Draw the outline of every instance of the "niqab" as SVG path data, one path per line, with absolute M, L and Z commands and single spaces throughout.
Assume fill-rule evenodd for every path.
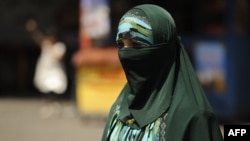
M 153 45 L 141 48 L 132 47 L 130 48 L 119 48 L 118 52 L 120 60 L 127 78 L 128 82 L 125 86 L 120 95 L 120 99 L 122 97 L 119 119 L 124 122 L 131 118 L 135 120 L 135 124 L 131 125 L 136 128 L 140 128 L 154 121 L 163 114 L 167 112 L 172 102 L 174 94 L 179 96 L 175 98 L 181 99 L 185 95 L 191 99 L 196 99 L 196 101 L 190 101 L 190 103 L 195 102 L 195 105 L 200 106 L 209 106 L 200 85 L 187 54 L 177 36 L 175 24 L 173 19 L 167 11 L 158 6 L 145 4 L 136 7 L 128 11 L 125 15 L 131 15 L 146 19 L 149 21 L 152 28 L 153 40 Z

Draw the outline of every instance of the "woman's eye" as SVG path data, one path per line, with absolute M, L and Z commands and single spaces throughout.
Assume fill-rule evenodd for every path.
M 134 42 L 133 45 L 135 47 L 143 47 L 144 45 L 140 43 Z
M 145 47 L 145 45 L 139 42 L 133 41 L 135 40 L 127 39 L 124 39 L 117 41 L 117 45 L 119 48 L 123 48 L 124 47 L 125 48 L 134 47 L 138 48 L 136 47 L 142 48 L 140 47 Z

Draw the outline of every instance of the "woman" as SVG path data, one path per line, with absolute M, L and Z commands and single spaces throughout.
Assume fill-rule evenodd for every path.
M 207 100 L 186 52 L 177 36 L 175 23 L 170 14 L 165 10 L 159 6 L 148 4 L 144 4 L 135 7 L 128 11 L 121 19 L 118 28 L 117 38 L 116 38 L 119 48 L 118 52 L 120 61 L 123 67 L 127 79 L 127 83 L 116 100 L 111 108 L 103 134 L 102 141 L 123 141 L 127 140 L 132 141 L 221 141 L 223 140 L 216 118 Z

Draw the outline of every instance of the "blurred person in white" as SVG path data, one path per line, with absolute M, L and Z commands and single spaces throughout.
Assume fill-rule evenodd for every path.
M 57 97 L 65 92 L 67 88 L 67 77 L 64 69 L 63 58 L 66 52 L 66 45 L 62 42 L 57 40 L 56 34 L 54 30 L 55 29 L 49 29 L 44 33 L 39 30 L 37 26 L 37 22 L 33 19 L 31 19 L 27 21 L 26 25 L 26 29 L 31 35 L 34 41 L 38 44 L 41 49 L 41 53 L 39 57 L 36 65 L 34 77 L 33 81 L 36 88 L 42 93 L 53 99 L 53 98 Z

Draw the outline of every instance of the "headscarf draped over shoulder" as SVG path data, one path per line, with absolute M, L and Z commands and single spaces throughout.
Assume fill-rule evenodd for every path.
M 123 38 L 131 38 L 138 41 L 143 42 L 148 45 L 144 48 L 139 49 L 133 48 L 120 48 L 118 52 L 120 60 L 126 75 L 128 82 L 127 84 L 121 93 L 122 100 L 119 118 L 125 122 L 132 117 L 137 123 L 133 126 L 142 127 L 153 121 L 167 111 L 170 105 L 174 91 L 175 75 L 175 64 L 177 52 L 178 51 L 176 31 L 174 20 L 168 12 L 159 6 L 146 4 L 135 7 L 124 14 L 119 23 L 117 37 L 117 42 Z M 144 115 L 148 112 L 147 116 Z
M 190 133 L 189 136 L 200 140 L 204 137 L 211 141 L 209 136 L 219 139 L 221 135 L 219 134 L 215 116 L 207 100 L 188 56 L 180 40 L 177 36 L 175 22 L 169 13 L 164 9 L 156 5 L 144 4 L 133 8 L 124 14 L 120 21 L 118 29 L 117 40 L 118 42 L 122 37 L 130 37 L 144 43 L 148 46 L 141 48 L 119 48 L 118 54 L 128 82 L 123 89 L 111 109 L 110 116 L 115 116 L 111 113 L 119 111 L 118 117 L 117 118 L 125 124 L 128 120 L 133 119 L 134 123 L 130 127 L 141 129 L 167 113 L 166 126 L 166 140 L 174 140 L 178 141 L 183 139 L 183 136 L 186 136 L 186 130 L 195 133 L 202 133 L 198 135 Z M 133 32 L 128 36 L 127 33 L 131 31 Z M 112 117 L 108 117 L 108 125 L 110 118 Z M 200 127 L 205 127 L 201 131 Z M 200 136 L 202 138 L 196 138 L 196 136 Z

